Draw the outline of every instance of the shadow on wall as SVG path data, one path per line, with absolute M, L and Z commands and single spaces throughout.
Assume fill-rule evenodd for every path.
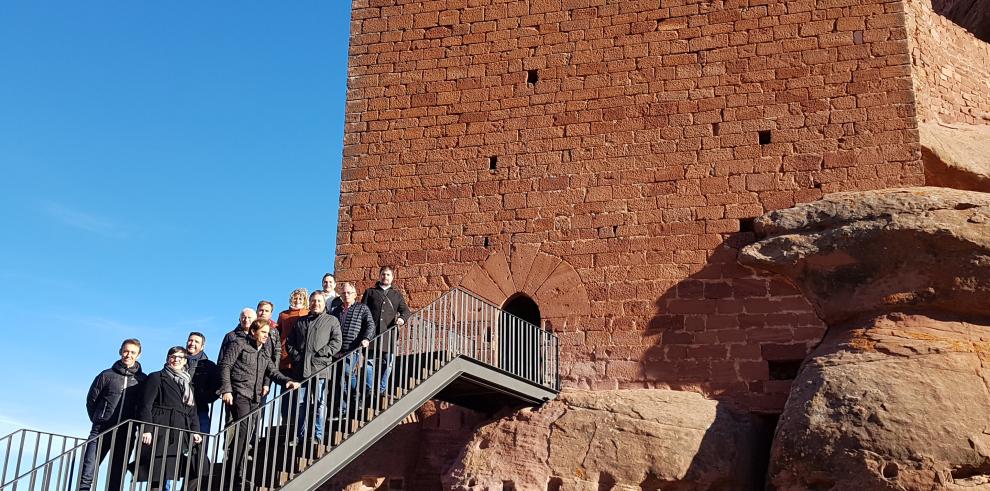
M 655 303 L 656 311 L 643 333 L 644 343 L 655 343 L 646 349 L 640 363 L 641 376 L 652 386 L 701 392 L 715 399 L 730 400 L 751 411 L 769 414 L 780 413 L 801 363 L 826 332 L 826 327 L 797 288 L 782 277 L 744 267 L 737 262 L 738 249 L 754 241 L 752 232 L 744 231 L 731 236 L 715 249 L 702 269 L 669 289 Z
M 990 42 L 990 8 L 986 0 L 930 0 L 933 11 L 951 21 L 969 32 L 982 41 Z

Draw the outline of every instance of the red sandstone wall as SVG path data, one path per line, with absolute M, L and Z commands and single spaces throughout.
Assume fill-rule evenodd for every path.
M 801 359 L 824 330 L 804 298 L 782 280 L 753 273 L 735 263 L 735 250 L 753 239 L 739 221 L 838 191 L 922 184 L 903 5 L 900 0 L 747 1 L 459 0 L 414 1 L 354 0 L 337 264 L 340 279 L 370 283 L 380 264 L 399 264 L 400 281 L 415 309 L 457 284 L 489 258 L 481 277 L 499 289 L 547 291 L 542 285 L 528 285 L 514 258 L 535 247 L 553 269 L 541 273 L 557 294 L 568 287 L 585 292 L 584 303 L 544 317 L 562 337 L 565 385 L 594 387 L 675 387 L 727 397 L 755 410 L 780 410 L 790 381 L 771 379 L 768 361 Z M 760 145 L 759 130 L 771 130 L 772 143 Z M 528 84 L 528 70 L 535 70 L 540 80 Z M 490 157 L 497 157 L 497 169 L 490 171 Z
M 940 121 L 949 123 L 990 124 L 990 44 L 978 39 L 961 27 L 933 11 L 931 0 L 905 0 L 907 8 L 907 23 L 910 41 L 918 117 L 923 121 Z

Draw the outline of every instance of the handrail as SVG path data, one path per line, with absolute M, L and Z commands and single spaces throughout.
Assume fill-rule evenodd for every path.
M 213 434 L 133 420 L 124 421 L 89 439 L 72 438 L 75 444 L 55 455 L 47 454 L 42 463 L 8 480 L 4 469 L 0 491 L 69 490 L 84 487 L 92 473 L 92 490 L 102 485 L 107 491 L 122 489 L 127 469 L 132 470 L 132 482 L 148 482 L 148 491 L 168 480 L 196 480 L 209 486 L 222 483 L 223 491 L 243 490 L 249 480 L 273 490 L 305 470 L 305 466 L 321 458 L 328 449 L 341 443 L 446 364 L 459 357 L 467 357 L 526 382 L 555 391 L 559 390 L 559 344 L 555 335 L 502 310 L 473 293 L 453 288 L 409 317 L 402 327 L 378 333 L 367 346 L 341 354 L 327 366 L 300 382 L 302 387 L 295 391 L 284 391 L 228 422 Z M 151 450 L 140 442 L 140 434 L 150 429 L 154 436 Z M 83 465 L 87 452 L 96 454 L 94 469 L 84 471 Z M 132 466 L 127 466 L 133 449 L 140 449 Z M 201 435 L 202 443 L 190 446 L 193 435 Z M 109 463 L 103 464 L 100 456 L 110 453 Z M 147 471 L 140 476 L 142 454 Z M 8 448 L 4 463 L 12 456 Z

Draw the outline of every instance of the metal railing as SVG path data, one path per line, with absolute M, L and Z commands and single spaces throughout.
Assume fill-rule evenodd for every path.
M 131 420 L 120 423 L 90 440 L 22 430 L 0 439 L 4 468 L 0 491 L 132 490 L 137 491 L 163 489 L 169 481 L 173 490 L 196 491 L 201 489 L 231 491 L 261 488 L 276 489 L 301 473 L 453 359 L 467 357 L 553 391 L 559 390 L 559 346 L 555 335 L 506 312 L 465 290 L 453 289 L 410 316 L 402 327 L 382 332 L 365 347 L 346 353 L 302 382 L 298 390 L 283 391 L 266 401 L 248 402 L 246 415 L 229 408 L 214 409 L 215 421 L 228 421 L 218 433 L 210 434 Z M 142 434 L 151 434 L 150 445 L 141 441 Z M 7 461 L 14 462 L 8 472 Z

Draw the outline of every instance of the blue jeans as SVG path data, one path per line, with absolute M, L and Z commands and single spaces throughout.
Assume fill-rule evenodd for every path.
M 109 453 L 111 457 L 108 467 L 106 476 L 101 476 L 101 484 L 105 483 L 104 489 L 112 491 L 120 489 L 124 478 L 125 466 L 130 455 L 125 455 L 125 450 L 132 450 L 133 445 L 128 449 L 129 437 L 126 425 L 119 428 L 116 432 L 116 438 L 109 434 L 94 440 L 100 433 L 112 427 L 114 423 L 98 424 L 93 423 L 88 439 L 92 440 L 86 446 L 81 472 L 79 491 L 90 491 L 97 468 Z M 96 454 L 99 446 L 99 455 Z
M 308 433 L 307 420 L 308 415 L 315 412 L 315 428 L 313 434 L 317 440 L 322 440 L 324 433 L 324 427 L 326 412 L 326 379 L 320 379 L 309 382 L 299 389 L 302 406 L 299 411 L 298 426 L 298 439 L 305 441 Z M 307 393 L 309 388 L 315 383 L 316 387 L 312 394 Z
M 392 372 L 395 359 L 395 355 L 392 353 L 382 353 L 382 360 L 373 359 L 369 359 L 369 370 L 372 374 L 376 367 L 380 368 L 381 374 L 378 383 L 379 396 L 380 395 L 388 392 L 389 379 Z M 373 375 L 368 378 L 370 379 L 374 379 Z
M 198 414 L 200 426 L 200 432 L 208 434 L 212 433 L 211 432 L 211 415 L 209 405 L 204 409 L 198 410 Z
M 359 393 L 358 389 L 361 377 L 360 366 L 355 369 L 355 365 L 360 364 L 360 354 L 358 350 L 345 355 L 343 363 L 343 373 L 339 381 L 340 392 L 341 410 L 346 412 L 349 401 L 357 401 Z M 366 359 L 364 370 L 364 378 L 368 395 L 374 388 L 374 370 L 371 359 Z M 350 387 L 350 393 L 348 393 L 348 387 Z

